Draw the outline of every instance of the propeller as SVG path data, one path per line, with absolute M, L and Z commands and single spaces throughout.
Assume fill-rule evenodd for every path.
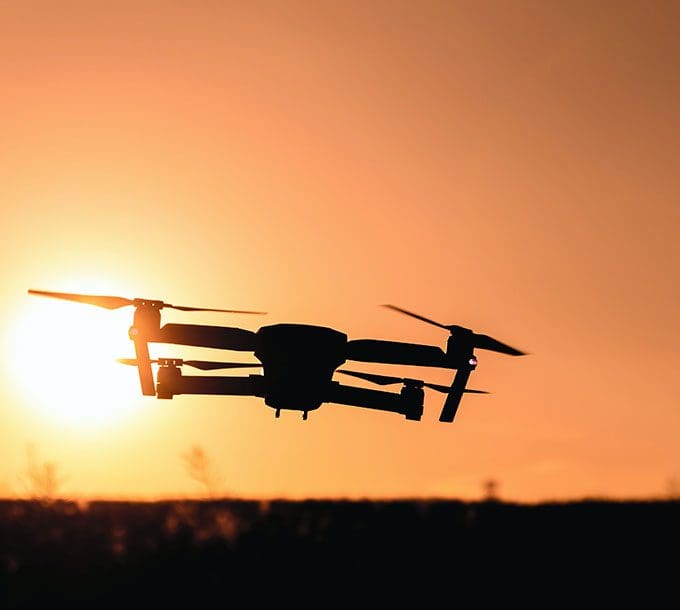
M 382 375 L 367 373 L 345 370 L 338 370 L 337 372 L 359 378 L 380 385 L 389 385 L 399 383 L 407 384 L 412 383 L 422 386 L 444 393 L 449 393 L 450 387 L 442 385 L 425 382 L 420 380 Z M 485 394 L 490 393 L 482 390 L 465 389 L 464 392 L 468 393 Z
M 177 366 L 185 365 L 202 370 L 234 369 L 239 368 L 246 368 L 261 367 L 262 363 L 245 363 L 219 362 L 195 360 L 185 360 L 174 358 L 161 358 L 149 361 L 152 363 L 164 365 L 171 364 Z M 121 358 L 116 361 L 126 365 L 135 366 L 139 365 L 137 359 Z
M 131 305 L 138 306 L 146 304 L 159 308 L 170 308 L 182 311 L 194 311 L 217 312 L 245 314 L 263 314 L 266 312 L 225 309 L 203 308 L 174 305 L 160 301 L 139 298 L 131 299 L 117 296 L 95 295 L 55 292 L 29 289 L 27 293 L 35 295 L 84 303 L 112 310 Z
M 515 356 L 527 355 L 526 353 L 516 348 L 501 342 L 494 338 L 488 335 L 475 333 L 464 327 L 457 325 L 446 325 L 394 305 L 386 304 L 383 306 L 416 319 L 449 331 L 453 335 L 457 331 L 466 331 L 472 333 L 473 346 L 477 348 L 484 349 Z

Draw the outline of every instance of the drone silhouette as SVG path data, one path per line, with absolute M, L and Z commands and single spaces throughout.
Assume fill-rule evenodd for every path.
M 280 416 L 281 410 L 302 411 L 303 419 L 326 402 L 397 413 L 409 420 L 419 421 L 423 415 L 424 387 L 447 395 L 439 418 L 440 422 L 453 422 L 464 393 L 488 393 L 465 388 L 471 373 L 478 364 L 474 349 L 482 349 L 519 357 L 525 353 L 485 334 L 479 334 L 459 325 L 446 325 L 393 305 L 385 307 L 448 331 L 446 351 L 436 346 L 375 339 L 348 339 L 346 334 L 328 327 L 300 324 L 278 324 L 260 327 L 257 332 L 239 328 L 188 324 L 161 324 L 161 309 L 168 308 L 191 312 L 220 312 L 240 314 L 261 314 L 265 312 L 180 306 L 157 300 L 54 292 L 30 289 L 29 294 L 73 301 L 111 309 L 134 305 L 135 311 L 129 335 L 135 346 L 136 359 L 118 359 L 121 363 L 137 367 L 143 395 L 167 400 L 182 394 L 205 395 L 242 395 L 259 397 Z M 428 383 L 423 380 L 339 369 L 348 360 L 353 361 L 443 368 L 457 370 L 451 386 Z M 202 361 L 167 358 L 149 359 L 148 343 L 173 344 L 253 353 L 258 362 L 247 363 Z M 183 365 L 203 370 L 262 368 L 264 373 L 245 376 L 192 376 L 181 373 Z M 402 384 L 400 393 L 344 385 L 331 379 L 336 372 L 380 385 Z M 152 364 L 159 365 L 156 381 L 153 376 Z

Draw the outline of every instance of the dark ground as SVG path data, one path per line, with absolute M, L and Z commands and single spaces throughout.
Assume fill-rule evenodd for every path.
M 345 501 L 265 502 L 223 500 L 145 503 L 94 502 L 83 508 L 69 502 L 0 501 L 0 607 L 81 605 L 96 607 L 177 602 L 188 607 L 235 605 L 255 605 L 274 597 L 280 605 L 290 602 L 335 606 L 339 601 L 354 604 L 372 601 L 404 603 L 413 596 L 422 604 L 425 595 L 446 595 L 447 605 L 472 594 L 479 605 L 505 595 L 534 596 L 539 587 L 551 590 L 549 599 L 570 597 L 592 584 L 601 595 L 624 594 L 628 591 L 675 594 L 669 605 L 677 607 L 680 590 L 680 502 L 580 502 L 564 504 L 521 505 L 493 502 L 420 501 L 358 502 Z

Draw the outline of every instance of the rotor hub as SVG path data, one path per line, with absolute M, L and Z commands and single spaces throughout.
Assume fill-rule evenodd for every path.
M 147 307 L 157 309 L 162 309 L 165 305 L 164 301 L 156 300 L 151 300 L 139 298 L 133 299 L 133 304 L 136 308 Z
M 182 366 L 184 362 L 183 359 L 175 358 L 158 358 L 157 362 L 160 366 L 165 367 L 177 367 Z
M 160 329 L 161 316 L 160 307 L 156 304 L 163 302 L 155 301 L 153 302 L 145 302 L 145 304 L 137 306 L 133 318 L 133 324 L 129 331 L 129 337 L 133 340 L 149 336 Z

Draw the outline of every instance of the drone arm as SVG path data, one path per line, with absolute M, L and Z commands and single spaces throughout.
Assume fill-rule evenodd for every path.
M 136 361 L 138 369 L 141 388 L 143 396 L 154 396 L 156 393 L 147 342 L 140 338 L 135 338 L 134 343 L 136 357 Z
M 239 328 L 183 324 L 166 324 L 155 332 L 147 339 L 151 342 L 173 344 L 241 351 L 254 351 L 256 347 L 256 335 L 251 331 Z
M 404 415 L 406 414 L 406 410 L 404 402 L 400 394 L 376 390 L 343 385 L 338 382 L 332 382 L 331 388 L 326 402 L 392 412 Z
M 190 376 L 178 375 L 164 384 L 159 381 L 159 398 L 162 392 L 170 397 L 174 395 L 185 394 L 210 395 L 239 395 L 246 396 L 250 395 L 260 397 L 264 396 L 263 375 L 252 375 L 245 377 L 219 376 Z
M 398 364 L 447 368 L 454 368 L 442 349 L 434 346 L 410 343 L 382 340 L 365 339 L 348 341 L 346 359 L 350 360 L 368 362 L 377 362 L 391 364 Z
M 440 422 L 453 422 L 462 398 L 468 380 L 471 373 L 471 369 L 458 369 L 439 418 Z

